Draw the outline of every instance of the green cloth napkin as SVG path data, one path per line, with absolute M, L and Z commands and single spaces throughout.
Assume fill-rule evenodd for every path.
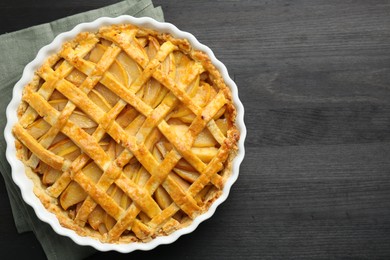
M 13 88 L 15 84 L 21 77 L 23 69 L 27 63 L 34 59 L 39 49 L 53 40 L 55 36 L 62 32 L 71 30 L 76 25 L 83 22 L 89 22 L 103 16 L 114 17 L 125 14 L 137 17 L 148 16 L 160 21 L 164 20 L 163 13 L 161 7 L 155 8 L 150 0 L 127 0 L 122 2 L 102 8 L 78 14 L 57 20 L 50 23 L 35 26 L 11 33 L 0 35 L 0 93 L 2 93 L 0 100 L 0 131 L 4 132 L 6 121 L 6 108 L 11 99 Z M 43 248 L 48 259 L 81 259 L 90 255 L 96 251 L 92 247 L 76 245 L 71 239 L 57 235 L 48 224 L 44 223 L 37 218 L 32 208 L 25 203 L 21 197 L 20 190 L 13 182 L 11 176 L 11 169 L 5 157 L 6 144 L 3 136 L 0 140 L 0 170 L 5 182 L 11 205 L 16 227 L 19 233 L 29 231 L 33 231 Z

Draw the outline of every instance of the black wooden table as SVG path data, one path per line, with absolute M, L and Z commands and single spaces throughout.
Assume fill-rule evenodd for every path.
M 390 259 L 390 1 L 260 1 L 256 0 L 236 1 L 155 1 L 155 5 L 162 5 L 166 20 L 193 34 L 203 43 L 209 46 L 226 66 L 238 85 L 240 97 L 246 109 L 245 119 L 248 131 L 246 146 L 246 157 L 242 165 L 239 179 L 232 189 L 230 196 L 211 219 L 201 224 L 194 233 L 182 237 L 175 243 L 147 252 L 137 251 L 128 256 L 112 252 L 95 254 L 92 258 L 98 259 L 113 257 L 141 259 L 174 257 L 178 259 L 340 258 L 355 259 Z M 117 1 L 49 1 L 12 0 L 0 2 L 0 33 L 12 31 L 109 4 Z M 18 259 L 24 257 L 44 258 L 43 251 L 33 234 L 17 234 L 3 181 L 0 182 L 0 251 L 10 258 Z

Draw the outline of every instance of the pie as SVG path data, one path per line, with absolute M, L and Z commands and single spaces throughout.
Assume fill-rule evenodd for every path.
M 176 38 L 170 34 L 128 24 L 103 26 L 96 32 L 84 32 L 64 44 L 59 52 L 50 56 L 36 72 L 32 80 L 24 88 L 18 111 L 18 122 L 12 127 L 18 158 L 24 163 L 27 175 L 34 181 L 34 192 L 48 211 L 54 213 L 63 227 L 74 230 L 79 235 L 92 237 L 106 243 L 118 243 L 145 242 L 160 236 L 165 236 L 192 223 L 195 218 L 206 211 L 221 194 L 226 181 L 231 175 L 232 161 L 237 153 L 237 144 L 240 134 L 235 122 L 236 110 L 230 90 L 207 54 L 192 47 L 188 40 Z

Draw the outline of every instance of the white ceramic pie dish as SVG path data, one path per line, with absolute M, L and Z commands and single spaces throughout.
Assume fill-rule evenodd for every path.
M 199 224 L 213 215 L 216 209 L 221 203 L 227 199 L 232 185 L 237 180 L 239 173 L 239 167 L 244 157 L 244 142 L 246 135 L 246 128 L 244 122 L 244 108 L 238 96 L 238 90 L 236 85 L 229 76 L 226 67 L 219 61 L 208 47 L 202 44 L 191 34 L 180 30 L 170 23 L 162 23 L 148 17 L 136 18 L 127 15 L 114 18 L 103 17 L 89 23 L 81 23 L 71 30 L 71 31 L 59 34 L 50 44 L 40 49 L 36 57 L 33 61 L 26 65 L 21 78 L 14 87 L 13 92 L 13 97 L 6 110 L 7 124 L 5 128 L 4 135 L 7 144 L 6 157 L 11 167 L 13 180 L 20 188 L 24 201 L 32 207 L 39 219 L 49 224 L 54 230 L 58 234 L 69 237 L 77 244 L 91 246 L 100 251 L 106 251 L 113 250 L 123 253 L 127 253 L 136 250 L 150 250 L 161 244 L 169 244 L 177 240 L 181 235 L 190 233 L 197 228 Z M 32 78 L 34 73 L 49 56 L 59 51 L 63 43 L 70 40 L 81 32 L 88 31 L 97 31 L 99 27 L 115 24 L 123 24 L 128 23 L 169 33 L 178 38 L 187 38 L 193 47 L 206 53 L 210 58 L 215 66 L 220 72 L 227 85 L 231 89 L 233 100 L 237 110 L 236 124 L 240 132 L 240 138 L 238 144 L 238 152 L 233 161 L 232 168 L 232 174 L 225 184 L 222 195 L 212 204 L 208 211 L 194 219 L 190 226 L 177 230 L 168 236 L 158 237 L 146 243 L 115 244 L 103 243 L 93 238 L 79 236 L 75 231 L 62 227 L 54 214 L 49 212 L 35 195 L 33 191 L 33 182 L 27 177 L 23 163 L 16 158 L 15 139 L 11 131 L 13 125 L 18 122 L 17 109 L 20 103 L 23 88 Z

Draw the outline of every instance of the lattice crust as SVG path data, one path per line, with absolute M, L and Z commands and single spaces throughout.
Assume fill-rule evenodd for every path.
M 129 25 L 116 25 L 102 28 L 96 33 L 81 33 L 73 41 L 65 43 L 59 53 L 52 56 L 38 69 L 34 78 L 24 89 L 22 102 L 19 108 L 19 121 L 13 128 L 19 157 L 26 164 L 26 171 L 35 183 L 34 191 L 48 210 L 56 214 L 61 224 L 84 236 L 92 236 L 104 242 L 116 242 L 147 241 L 159 235 L 166 235 L 189 224 L 194 218 L 208 209 L 211 204 L 220 194 L 226 180 L 229 176 L 231 160 L 234 156 L 239 133 L 234 124 L 236 113 L 229 90 L 216 69 L 204 53 L 192 49 L 187 40 L 174 38 L 170 35 Z

